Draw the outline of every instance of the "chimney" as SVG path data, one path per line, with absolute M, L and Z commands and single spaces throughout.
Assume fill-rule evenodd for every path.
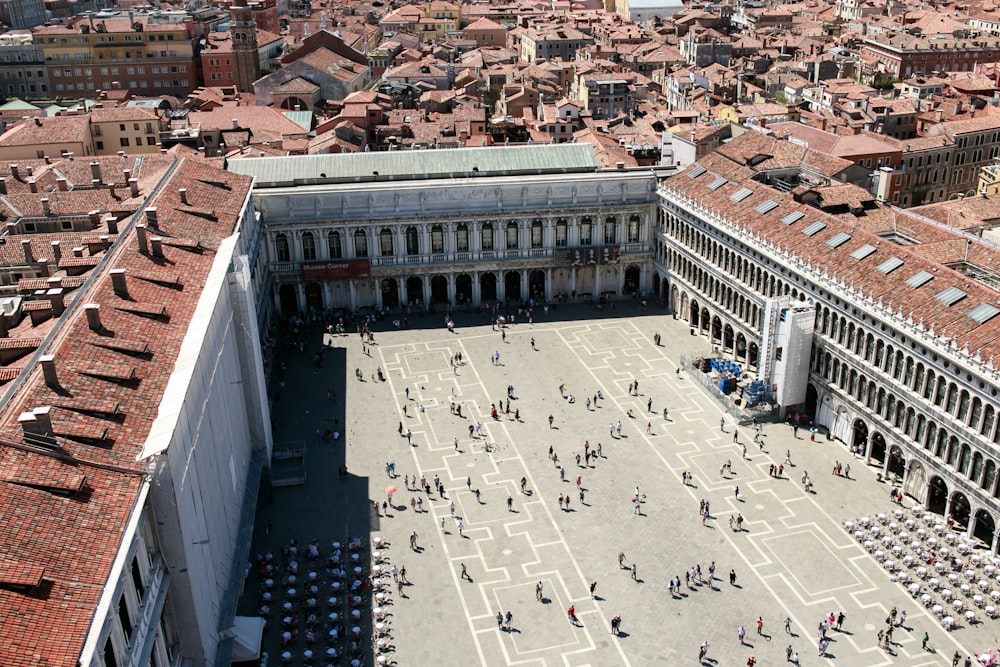
M 131 179 L 132 175 L 132 170 L 127 168 L 123 170 L 124 180 L 127 182 Z
M 30 239 L 22 239 L 21 243 L 22 245 L 24 259 L 26 264 L 30 265 L 36 263 L 34 258 Z
M 89 328 L 96 332 L 101 332 L 103 328 L 100 317 L 99 304 L 95 303 L 88 303 L 83 306 L 87 319 Z
M 232 119 L 232 129 L 235 130 L 241 129 L 239 127 L 239 123 L 237 119 Z
M 60 241 L 56 240 L 51 242 L 52 254 L 54 259 L 54 263 L 58 266 L 59 262 L 60 262 L 62 257 L 60 245 Z
M 106 234 L 98 236 L 101 246 L 102 251 L 106 252 L 110 246 L 109 236 Z
M 4 314 L 0 313 L 0 338 L 8 338 L 9 334 L 8 329 L 8 322 L 7 318 Z
M 42 355 L 40 359 L 45 384 L 51 388 L 55 388 L 59 386 L 58 377 L 54 361 L 54 355 Z
M 189 205 L 187 198 L 187 188 L 179 188 L 178 192 L 182 203 L 185 205 Z
M 45 406 L 43 407 L 37 407 L 30 411 L 23 412 L 17 419 L 25 435 L 42 436 L 53 436 L 50 414 L 51 406 Z
M 47 258 L 42 257 L 37 259 L 37 267 L 39 271 L 41 277 L 49 278 L 49 266 Z
M 101 167 L 99 162 L 93 160 L 90 164 L 92 179 L 98 182 L 102 181 Z
M 128 293 L 125 274 L 127 270 L 123 269 L 113 269 L 109 272 L 112 280 L 113 292 L 120 297 L 127 297 Z
M 157 227 L 157 207 L 147 207 L 145 210 L 146 216 L 146 220 L 148 225 L 153 227 Z
M 0 177 L 0 195 L 6 195 L 7 193 L 6 181 L 5 177 Z
M 65 311 L 64 296 L 64 289 L 60 287 L 61 288 L 53 288 L 46 291 L 45 296 L 51 302 L 52 315 L 57 317 Z
M 91 228 L 95 228 L 100 225 L 101 219 L 102 214 L 100 210 L 93 210 L 88 213 L 88 220 Z
M 162 245 L 163 237 L 156 236 L 151 238 L 150 241 L 152 249 L 152 255 L 156 257 L 163 257 Z
M 135 226 L 136 234 L 138 242 L 139 252 L 147 255 L 148 251 L 146 233 L 147 226 L 138 222 Z
M 84 250 L 83 246 L 77 246 L 72 249 L 72 253 L 73 257 L 80 258 L 84 257 Z
M 118 219 L 113 216 L 108 216 L 107 220 L 106 220 L 108 232 L 110 234 L 118 234 Z
M 48 197 L 44 197 L 40 199 L 43 210 L 45 216 L 51 216 L 50 201 Z
M 139 192 L 138 179 L 134 178 L 128 178 L 128 185 L 129 183 L 131 197 L 136 198 L 139 196 Z
M 10 167 L 11 173 L 14 178 L 19 180 L 20 176 L 19 175 L 19 166 L 16 164 L 11 164 Z
M 33 166 L 29 165 L 26 170 L 29 177 L 33 177 L 34 171 Z
M 28 182 L 29 188 L 31 193 L 37 193 L 38 191 L 37 182 L 33 179 L 29 179 Z
M 61 192 L 65 192 L 69 190 L 67 180 L 63 177 L 58 177 L 56 183 L 57 181 L 57 189 Z

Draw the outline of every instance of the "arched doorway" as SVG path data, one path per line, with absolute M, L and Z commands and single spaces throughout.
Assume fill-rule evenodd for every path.
M 459 274 L 456 278 L 456 285 L 455 304 L 463 304 L 471 300 L 472 290 L 472 279 L 470 275 L 466 274 Z
M 889 459 L 887 469 L 888 473 L 902 477 L 905 472 L 905 460 L 901 448 L 894 444 L 890 449 L 889 454 Z
M 805 403 L 803 407 L 806 421 L 810 421 L 815 419 L 816 410 L 818 405 L 818 393 L 815 387 L 811 382 L 807 386 Z
M 951 517 L 953 518 L 955 525 L 959 526 L 963 528 L 967 528 L 971 513 L 971 507 L 968 498 L 962 492 L 955 492 L 952 496 L 950 509 Z
M 690 308 L 689 322 L 690 326 L 696 329 L 700 329 L 700 307 L 697 301 L 692 301 Z
M 980 509 L 975 515 L 975 522 L 973 536 L 985 543 L 989 549 L 992 545 L 993 539 L 996 532 L 996 526 L 993 517 L 985 510 Z
M 323 298 L 321 285 L 317 282 L 308 282 L 305 287 L 305 292 L 307 309 L 311 312 L 317 312 L 323 310 Z
M 717 317 L 712 318 L 712 322 L 710 338 L 711 342 L 721 342 L 722 338 L 722 325 L 721 318 Z
M 661 290 L 659 273 L 657 271 L 653 271 L 652 276 L 652 296 L 657 299 L 664 293 Z
M 907 473 L 904 483 L 904 487 L 907 493 L 923 503 L 926 492 L 926 473 L 921 463 L 917 459 L 913 459 L 909 464 Z
M 480 275 L 480 297 L 483 302 L 492 302 L 497 300 L 497 278 L 496 273 L 488 272 Z
M 747 353 L 747 366 L 755 368 L 759 365 L 759 350 L 758 346 L 754 341 L 748 344 Z
M 448 295 L 448 282 L 446 277 L 442 275 L 436 275 L 431 278 L 431 302 L 434 303 L 446 304 L 449 302 Z
M 521 299 L 520 281 L 521 281 L 519 272 L 511 271 L 506 273 L 504 281 L 505 283 L 505 296 L 508 301 L 520 301 Z
M 869 460 L 875 460 L 881 463 L 885 463 L 886 449 L 886 445 L 883 434 L 875 432 L 871 439 L 871 444 Z
M 734 331 L 731 325 L 727 324 L 723 327 L 722 346 L 723 351 L 735 351 L 734 344 Z
M 709 312 L 707 308 L 703 308 L 699 320 L 701 329 L 700 329 L 702 333 L 708 333 L 711 323 L 711 317 Z
M 868 427 L 862 420 L 858 419 L 853 423 L 853 434 L 851 442 L 851 447 L 856 451 L 864 458 L 867 452 L 868 438 Z
M 297 295 L 295 285 L 286 283 L 280 286 L 279 291 L 279 300 L 282 315 L 288 317 L 298 312 Z
M 534 270 L 529 273 L 529 291 L 533 299 L 545 299 L 545 284 L 546 276 L 544 271 L 540 270 Z
M 386 278 L 381 281 L 382 301 L 383 306 L 387 308 L 394 308 L 399 306 L 399 294 L 397 281 L 393 278 Z
M 634 293 L 639 289 L 640 273 L 639 267 L 635 265 L 631 265 L 626 268 L 624 275 L 624 294 L 629 295 Z
M 412 276 L 406 279 L 406 291 L 409 304 L 414 305 L 421 305 L 424 301 L 423 282 L 421 278 L 414 276 Z
M 942 478 L 935 476 L 931 478 L 928 488 L 927 503 L 928 511 L 943 515 L 946 508 L 948 493 L 947 485 Z
M 734 352 L 736 360 L 746 360 L 747 346 L 745 337 L 741 332 L 736 335 Z

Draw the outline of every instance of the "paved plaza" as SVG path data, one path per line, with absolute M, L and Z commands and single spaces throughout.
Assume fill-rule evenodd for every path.
M 598 312 L 592 306 L 563 307 L 505 327 L 505 338 L 477 313 L 457 314 L 454 334 L 443 327 L 443 312 L 417 318 L 414 329 L 394 330 L 390 319 L 378 323 L 368 357 L 357 334 L 336 337 L 318 367 L 313 357 L 324 337 L 318 324 L 285 336 L 304 342 L 305 352 L 283 352 L 284 385 L 272 376 L 276 446 L 306 446 L 306 483 L 262 492 L 252 552 L 276 551 L 291 538 L 322 543 L 381 535 L 390 564 L 405 568 L 409 584 L 389 593 L 388 620 L 396 665 L 745 665 L 752 654 L 758 666 L 786 664 L 786 647 L 791 645 L 804 665 L 951 665 L 951 655 L 997 646 L 1000 619 L 948 631 L 898 583 L 891 583 L 880 565 L 842 525 L 845 520 L 892 510 L 888 487 L 841 443 L 778 424 L 763 424 L 763 449 L 754 444 L 752 428 L 740 428 L 737 445 L 731 418 L 720 431 L 721 407 L 678 367 L 679 356 L 707 353 L 707 342 L 661 311 L 642 312 L 631 302 Z M 906 623 L 894 632 L 891 651 L 876 647 L 876 636 L 892 606 L 906 611 Z M 829 612 L 846 614 L 843 631 L 831 631 L 825 657 L 817 656 L 817 627 Z M 445 495 L 405 489 L 404 476 L 439 477 Z M 272 665 L 278 664 L 280 625 L 276 618 L 263 639 Z M 259 576 L 249 576 L 240 613 L 255 614 Z M 385 500 L 388 485 L 398 487 L 387 516 L 376 516 L 369 499 Z M 769 475 L 769 466 L 784 464 L 787 450 L 793 463 L 779 480 Z M 830 474 L 836 460 L 851 464 L 851 480 Z M 497 629 L 497 612 L 512 613 L 511 630 Z M 324 664 L 301 660 L 302 638 L 293 644 L 293 664 Z M 700 565 L 703 580 L 686 585 L 685 572 Z M 698 510 L 701 499 L 710 502 L 710 517 L 704 524 Z M 370 633 L 371 604 L 363 612 L 365 644 Z M 329 429 L 343 432 L 332 444 L 317 437 Z M 799 479 L 808 469 L 814 493 L 806 493 Z M 610 618 L 621 615 L 621 633 L 610 634 Z M 602 455 L 585 464 L 584 443 Z M 742 531 L 731 530 L 729 516 L 743 516 Z M 668 580 L 680 578 L 680 591 L 670 596 Z M 711 644 L 703 663 L 697 661 L 699 645 Z M 732 461 L 732 474 L 719 475 L 725 460 Z M 479 423 L 483 433 L 470 438 L 469 427 Z M 560 394 L 560 384 L 576 399 L 572 404 Z M 743 645 L 736 635 L 739 625 L 747 629 Z M 637 513 L 633 501 L 637 486 L 642 502 Z M 561 494 L 570 497 L 569 508 L 557 502 Z M 458 353 L 463 359 L 454 369 L 449 360 Z M 419 549 L 408 546 L 415 530 Z M 714 560 L 716 581 L 707 581 Z M 380 366 L 386 381 L 373 379 Z M 410 504 L 422 497 L 422 512 Z M 929 650 L 920 648 L 926 630 Z M 575 606 L 576 624 L 566 615 Z

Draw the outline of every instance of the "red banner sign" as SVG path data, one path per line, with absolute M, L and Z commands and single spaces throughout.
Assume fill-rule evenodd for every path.
M 371 260 L 334 260 L 323 262 L 302 263 L 302 281 L 318 281 L 339 280 L 355 278 L 367 278 L 371 276 Z

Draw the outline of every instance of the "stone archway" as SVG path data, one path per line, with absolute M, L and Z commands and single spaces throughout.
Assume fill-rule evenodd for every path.
M 866 458 L 868 443 L 868 425 L 863 421 L 857 418 L 853 425 L 853 434 L 851 442 L 851 447 L 857 451 L 863 458 Z
M 928 511 L 942 515 L 944 514 L 946 508 L 948 496 L 948 488 L 946 483 L 940 476 L 934 476 L 929 480 L 926 504 Z
M 430 302 L 436 304 L 449 304 L 448 287 L 448 279 L 443 275 L 436 275 L 431 278 L 431 295 Z
M 710 329 L 711 325 L 711 314 L 707 308 L 702 308 L 700 316 L 699 315 L 700 331 L 702 333 L 708 333 Z
M 884 464 L 887 451 L 884 436 L 880 433 L 877 432 L 872 435 L 870 451 L 868 458 L 869 461 L 877 461 Z
M 722 349 L 725 353 L 726 351 L 735 353 L 735 336 L 733 327 L 728 323 L 724 325 L 722 335 Z
M 915 458 L 910 461 L 904 481 L 904 488 L 907 494 L 915 498 L 923 504 L 925 501 L 927 489 L 926 474 L 924 467 L 918 459 Z
M 292 284 L 287 283 L 281 285 L 278 292 L 281 312 L 283 316 L 288 317 L 298 312 L 298 305 L 296 287 Z
M 955 525 L 966 529 L 971 516 L 971 505 L 964 493 L 957 491 L 951 497 L 950 513 Z
M 536 300 L 545 298 L 545 293 L 546 275 L 544 271 L 540 270 L 533 270 L 528 274 L 529 286 L 529 292 L 532 298 L 536 299 Z
M 896 445 L 892 445 L 889 450 L 889 458 L 887 468 L 887 473 L 900 476 L 902 478 L 905 473 L 905 459 L 901 448 Z
M 735 341 L 734 354 L 737 361 L 745 361 L 747 357 L 747 345 L 746 340 L 742 332 L 741 332 L 736 335 Z
M 406 279 L 406 292 L 408 300 L 411 305 L 422 305 L 424 300 L 423 293 L 423 281 L 420 277 L 412 276 Z
M 322 311 L 324 306 L 323 303 L 322 289 L 320 283 L 313 281 L 315 282 L 310 282 L 305 285 L 305 293 L 307 310 L 312 311 Z
M 701 310 L 698 301 L 692 300 L 690 308 L 689 321 L 690 326 L 700 331 L 700 316 Z
M 507 301 L 521 301 L 521 277 L 519 272 L 515 271 L 510 271 L 505 274 L 504 280 L 505 290 L 505 296 Z
M 624 276 L 624 295 L 630 295 L 638 291 L 640 286 L 640 270 L 638 266 L 634 265 L 630 265 L 625 269 Z
M 747 349 L 747 353 L 746 362 L 748 367 L 757 369 L 759 362 L 759 348 L 756 342 L 750 342 Z
M 483 302 L 493 302 L 497 301 L 497 277 L 495 273 L 491 272 L 487 272 L 480 275 L 480 297 Z
M 394 308 L 399 306 L 399 295 L 398 284 L 395 278 L 386 278 L 381 281 L 382 303 L 385 308 Z
M 721 343 L 722 337 L 722 325 L 721 318 L 717 316 L 712 318 L 711 327 L 710 340 L 714 343 L 718 342 Z
M 468 274 L 459 274 L 456 278 L 455 282 L 456 286 L 455 303 L 458 304 L 463 304 L 471 300 L 472 292 L 472 277 Z
M 975 522 L 973 530 L 973 536 L 986 544 L 987 548 L 991 548 L 996 531 L 996 524 L 991 514 L 984 509 L 980 509 L 975 514 Z

